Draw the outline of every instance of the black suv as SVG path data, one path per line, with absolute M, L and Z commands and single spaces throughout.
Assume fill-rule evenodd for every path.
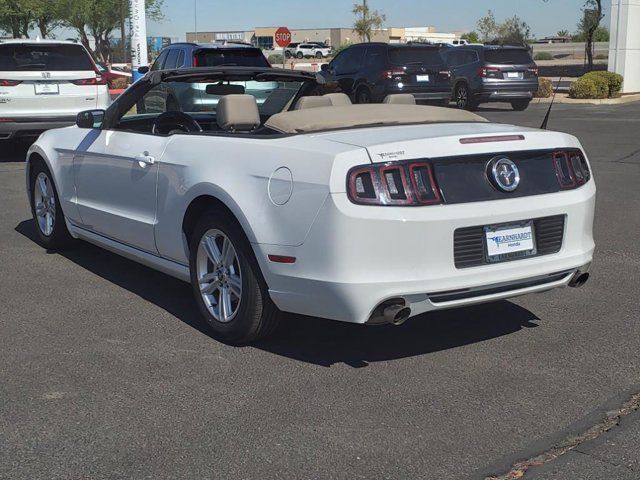
M 150 70 L 157 70 L 198 67 L 210 67 L 224 65 L 231 65 L 257 67 L 270 67 L 269 63 L 260 49 L 247 44 L 226 42 L 218 43 L 174 43 L 163 49 L 151 67 Z M 149 69 L 148 67 L 143 67 L 138 71 L 145 74 Z
M 379 103 L 389 94 L 410 93 L 419 101 L 432 101 L 449 104 L 451 96 L 451 76 L 438 46 L 424 44 L 398 45 L 379 43 L 354 44 L 340 52 L 329 64 L 322 65 L 322 75 L 329 84 L 337 82 L 341 91 L 351 96 L 356 103 Z
M 453 90 L 455 103 L 461 109 L 475 110 L 481 102 L 510 102 L 514 110 L 525 110 L 528 106 L 538 88 L 538 68 L 531 56 L 530 52 L 526 47 L 516 46 L 481 45 L 469 45 L 446 49 L 442 51 L 453 76 Z

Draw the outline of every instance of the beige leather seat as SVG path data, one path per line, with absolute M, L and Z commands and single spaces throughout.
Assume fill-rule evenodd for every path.
M 295 106 L 295 110 L 302 110 L 314 108 L 325 107 L 332 106 L 331 100 L 325 96 L 307 96 L 299 99 Z
M 416 105 L 415 97 L 411 94 L 390 94 L 385 97 L 383 101 L 384 104 L 409 105 Z
M 218 126 L 223 130 L 234 132 L 249 132 L 254 130 L 261 125 L 258 107 L 255 99 L 252 95 L 244 94 L 229 94 L 219 99 L 216 110 L 216 118 Z
M 329 93 L 322 96 L 330 100 L 332 106 L 343 106 L 352 105 L 351 98 L 350 100 L 349 96 L 343 93 Z

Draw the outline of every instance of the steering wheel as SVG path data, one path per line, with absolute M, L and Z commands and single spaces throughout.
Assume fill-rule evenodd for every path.
M 202 132 L 203 129 L 195 119 L 186 113 L 179 111 L 169 111 L 161 114 L 157 117 L 155 119 L 152 126 L 152 134 L 172 134 L 182 132 L 188 133 L 193 132 Z

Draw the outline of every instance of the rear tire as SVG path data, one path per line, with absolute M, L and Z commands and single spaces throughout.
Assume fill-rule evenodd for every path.
M 65 218 L 60 203 L 58 194 L 49 169 L 43 161 L 37 161 L 32 164 L 30 172 L 31 204 L 32 214 L 35 224 L 38 241 L 43 247 L 49 250 L 61 249 L 70 245 L 74 241 L 67 228 Z
M 200 311 L 208 327 L 216 338 L 234 344 L 245 344 L 268 336 L 276 327 L 279 320 L 280 312 L 270 298 L 267 287 L 249 242 L 238 223 L 227 214 L 209 210 L 199 220 L 190 239 L 190 269 L 193 292 Z
M 296 56 L 298 59 L 302 59 L 304 58 L 304 54 L 302 52 L 298 52 L 296 55 Z
M 316 58 L 318 59 L 322 59 L 323 57 L 323 56 L 322 52 L 317 52 L 315 55 Z
M 471 111 L 475 111 L 478 107 L 478 103 L 473 94 L 466 83 L 461 83 L 456 86 L 455 91 L 455 100 L 457 108 Z
M 524 100 L 516 100 L 511 102 L 511 105 L 514 111 L 523 111 L 527 109 L 530 103 L 530 102 L 529 98 Z
M 356 91 L 355 99 L 357 104 L 368 104 L 372 103 L 372 96 L 370 90 L 366 87 L 359 87 Z
M 291 52 L 289 51 L 285 51 L 285 57 L 286 59 L 290 59 L 292 56 Z

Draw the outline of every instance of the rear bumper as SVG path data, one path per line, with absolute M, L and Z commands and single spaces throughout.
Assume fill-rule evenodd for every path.
M 423 88 L 416 88 L 406 87 L 401 89 L 397 88 L 391 88 L 387 87 L 380 92 L 377 99 L 378 101 L 382 101 L 387 95 L 396 94 L 411 94 L 418 100 L 426 101 L 431 100 L 437 101 L 440 100 L 450 100 L 452 96 L 452 91 L 450 86 L 433 86 L 435 87 Z
M 492 84 L 488 82 L 484 83 L 476 95 L 481 101 L 491 102 L 492 101 L 507 101 L 521 99 L 532 99 L 537 91 L 538 89 L 538 81 L 532 82 L 506 82 L 503 84 Z
M 76 116 L 44 117 L 33 117 L 15 118 L 10 121 L 6 121 L 0 122 L 0 140 L 8 140 L 20 138 L 36 138 L 45 131 L 52 129 L 70 126 L 75 124 Z
M 318 215 L 304 243 L 298 247 L 254 245 L 274 302 L 284 311 L 356 323 L 366 323 L 380 303 L 400 298 L 410 305 L 412 316 L 431 311 L 487 302 L 567 286 L 577 272 L 586 272 L 592 259 L 594 244 L 592 233 L 596 188 L 592 182 L 573 191 L 527 197 L 478 203 L 417 208 L 357 206 L 349 202 L 345 194 L 330 195 Z M 561 251 L 557 253 L 508 262 L 461 269 L 454 266 L 453 242 L 454 230 L 474 225 L 491 225 L 553 215 L 567 215 Z M 294 265 L 273 264 L 266 259 L 268 254 L 297 257 Z

